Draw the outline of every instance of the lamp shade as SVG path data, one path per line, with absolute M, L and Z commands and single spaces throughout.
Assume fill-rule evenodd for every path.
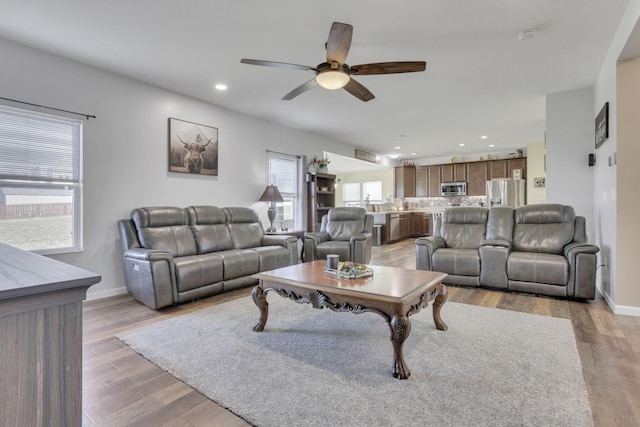
M 279 191 L 276 185 L 268 185 L 262 195 L 259 199 L 259 201 L 270 202 L 283 202 L 284 200 Z

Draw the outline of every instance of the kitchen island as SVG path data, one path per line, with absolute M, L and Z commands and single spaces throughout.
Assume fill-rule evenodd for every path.
M 432 229 L 432 223 L 431 219 L 432 213 L 432 208 L 417 209 L 398 211 L 369 212 L 374 218 L 374 225 L 382 225 L 382 243 L 392 243 L 406 238 L 426 236 L 431 235 Z

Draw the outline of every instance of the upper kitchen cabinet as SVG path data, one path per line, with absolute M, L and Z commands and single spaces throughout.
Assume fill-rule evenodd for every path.
M 514 178 L 513 170 L 520 170 L 520 175 L 521 179 L 526 179 L 526 157 L 520 158 L 514 158 L 509 160 L 509 177 Z
M 432 165 L 426 167 L 427 171 L 428 189 L 428 197 L 441 197 L 441 165 Z
M 486 195 L 486 183 L 488 176 L 488 167 L 486 161 L 481 161 L 477 162 L 468 163 L 468 173 L 467 194 L 470 196 L 482 196 Z
M 467 182 L 467 163 L 453 163 L 451 164 L 445 164 L 441 165 L 441 182 L 445 183 L 452 182 Z
M 416 166 L 402 166 L 394 168 L 395 186 L 395 197 L 397 198 L 416 197 Z
M 488 179 L 507 178 L 509 177 L 509 169 L 508 167 L 509 161 L 505 159 L 506 160 L 493 160 L 488 162 Z
M 416 197 L 428 197 L 429 195 L 428 189 L 429 187 L 427 171 L 427 166 L 416 166 Z

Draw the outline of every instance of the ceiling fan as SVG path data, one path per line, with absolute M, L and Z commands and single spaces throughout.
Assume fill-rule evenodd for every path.
M 369 75 L 402 73 L 426 71 L 426 61 L 406 61 L 373 63 L 349 66 L 344 62 L 350 48 L 353 30 L 353 25 L 334 22 L 331 27 L 328 39 L 325 45 L 327 53 L 326 62 L 321 63 L 315 67 L 288 63 L 249 59 L 241 59 L 241 63 L 315 72 L 315 78 L 299 86 L 284 96 L 281 100 L 290 100 L 303 93 L 319 85 L 325 89 L 334 90 L 343 88 L 352 95 L 365 102 L 376 97 L 367 88 L 353 79 L 351 75 Z

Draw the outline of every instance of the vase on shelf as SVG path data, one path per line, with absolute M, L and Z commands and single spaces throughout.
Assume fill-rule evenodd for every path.
M 319 166 L 317 172 L 320 173 L 326 173 L 324 174 L 328 173 L 328 169 L 327 166 Z

